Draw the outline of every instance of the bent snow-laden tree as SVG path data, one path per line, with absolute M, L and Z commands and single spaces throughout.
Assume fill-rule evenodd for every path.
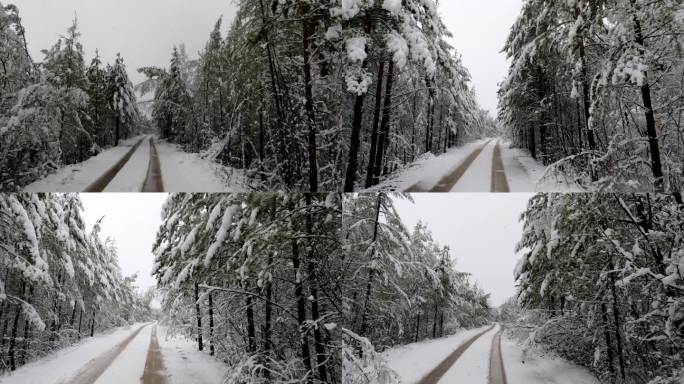
M 325 2 L 247 0 L 239 2 L 237 14 L 226 36 L 222 36 L 220 19 L 198 61 L 187 60 L 179 73 L 177 60 L 173 60 L 169 71 L 143 69 L 155 85 L 155 119 L 160 130 L 167 133 L 171 125 L 176 133 L 166 136 L 182 145 L 188 151 L 205 151 L 221 163 L 245 170 L 254 179 L 256 188 L 283 187 L 291 190 L 322 191 L 363 189 L 378 184 L 380 180 L 426 153 L 440 154 L 480 134 L 495 124 L 477 105 L 468 72 L 455 51 L 446 41 L 450 35 L 437 13 L 437 5 L 433 0 L 387 1 L 346 0 Z M 177 111 L 165 113 L 171 105 Z
M 88 233 L 83 220 L 81 203 L 77 195 L 39 194 L 0 194 L 0 371 L 12 370 L 36 358 L 73 343 L 82 338 L 113 327 L 144 320 L 150 317 L 149 298 L 144 301 L 132 284 L 136 277 L 123 277 L 117 261 L 116 249 L 112 241 L 100 239 L 99 223 Z
M 529 342 L 555 351 L 568 359 L 595 371 L 603 381 L 621 383 L 680 383 L 684 376 L 684 364 L 681 359 L 681 351 L 684 346 L 684 207 L 679 196 L 660 195 L 551 194 L 534 196 L 523 216 L 525 224 L 524 234 L 518 248 L 526 251 L 515 272 L 519 287 L 518 301 L 525 309 L 537 312 Z
M 549 176 L 561 175 L 585 188 L 615 191 L 678 191 L 682 189 L 683 152 L 682 117 L 684 102 L 682 83 L 684 76 L 683 44 L 681 4 L 675 0 L 652 1 L 638 0 L 595 0 L 551 1 L 532 0 L 525 2 L 506 44 L 505 51 L 512 60 L 508 78 L 501 86 L 499 118 L 517 146 L 528 149 L 533 156 L 546 164 L 554 164 Z
M 136 106 L 136 99 L 119 55 L 114 65 L 102 70 L 100 58 L 97 54 L 90 67 L 86 67 L 84 49 L 80 42 L 80 35 L 76 20 L 51 48 L 43 51 L 44 57 L 42 63 L 34 63 L 28 52 L 25 32 L 17 7 L 0 3 L 0 191 L 14 191 L 42 177 L 59 167 L 83 161 L 99 152 L 102 148 L 118 144 L 118 139 L 128 138 L 139 129 L 141 122 Z

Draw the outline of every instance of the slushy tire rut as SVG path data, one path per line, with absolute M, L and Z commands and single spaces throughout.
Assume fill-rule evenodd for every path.
M 92 192 L 103 192 L 107 186 L 116 176 L 119 172 L 126 164 L 145 139 L 144 137 L 134 145 L 117 163 L 104 174 L 89 186 L 83 191 L 89 193 Z

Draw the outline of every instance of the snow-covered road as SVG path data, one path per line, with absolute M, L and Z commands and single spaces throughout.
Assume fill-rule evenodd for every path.
M 415 343 L 391 349 L 382 353 L 390 368 L 396 372 L 402 384 L 449 384 L 453 383 L 486 384 L 546 384 L 550 383 L 561 384 L 577 383 L 582 384 L 599 384 L 597 380 L 585 369 L 558 358 L 538 355 L 534 352 L 523 353 L 523 349 L 503 335 L 501 326 L 497 325 L 462 331 L 455 335 L 439 339 Z
M 138 137 L 124 141 L 121 146 L 109 149 L 82 163 L 62 168 L 45 178 L 28 186 L 24 189 L 29 192 L 144 192 L 223 192 L 243 190 L 235 185 L 245 181 L 240 179 L 240 173 L 195 154 L 186 153 L 178 149 L 176 145 L 160 141 L 149 135 Z
M 57 352 L 42 359 L 28 364 L 5 376 L 0 376 L 0 383 L 5 384 L 117 384 L 121 383 L 132 384 L 136 383 L 149 384 L 179 384 L 183 383 L 206 384 L 216 384 L 221 382 L 225 371 L 225 366 L 208 355 L 196 350 L 196 345 L 187 339 L 182 338 L 162 337 L 157 339 L 157 324 L 147 323 L 118 329 L 110 334 L 87 339 L 79 344 Z M 160 327 L 161 333 L 167 336 L 165 328 Z

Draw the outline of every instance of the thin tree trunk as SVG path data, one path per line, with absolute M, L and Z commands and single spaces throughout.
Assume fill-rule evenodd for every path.
M 389 122 L 391 113 L 392 101 L 392 90 L 394 74 L 394 61 L 390 59 L 387 78 L 386 91 L 382 118 L 378 140 L 378 148 L 375 161 L 373 184 L 379 184 L 379 178 L 382 172 L 382 165 L 385 153 L 385 144 L 389 134 Z
M 365 335 L 367 326 L 367 315 L 370 298 L 372 291 L 372 281 L 374 277 L 374 271 L 371 267 L 368 274 L 368 278 L 364 300 L 364 306 L 362 310 L 362 315 L 360 329 L 359 335 L 363 336 Z M 373 250 L 371 254 L 371 262 L 375 255 L 375 250 L 378 232 L 379 223 L 379 219 L 383 195 L 384 194 L 380 193 L 377 198 L 376 211 L 373 235 L 372 242 Z
M 367 170 L 365 187 L 370 188 L 373 184 L 373 178 L 375 166 L 375 160 L 377 155 L 378 137 L 378 125 L 380 121 L 380 116 L 382 105 L 382 90 L 383 86 L 385 62 L 383 61 L 379 63 L 375 100 L 376 100 L 375 105 L 371 137 L 371 144 Z
M 311 210 L 312 206 L 312 194 L 305 194 L 308 211 L 306 217 L 306 230 L 309 237 L 308 242 L 308 254 L 307 261 L 309 277 L 309 285 L 312 319 L 316 324 L 313 329 L 314 333 L 315 348 L 317 357 L 318 373 L 320 381 L 326 384 L 327 380 L 327 373 L 325 363 L 326 359 L 325 354 L 325 346 L 322 339 L 321 328 L 318 323 L 320 319 L 318 299 L 318 282 L 316 266 L 314 262 L 315 255 L 314 252 L 315 243 L 313 240 L 314 231 L 313 230 L 313 219 Z
M 195 302 L 196 315 L 197 325 L 197 338 L 199 352 L 203 350 L 202 327 L 201 318 L 201 314 L 199 300 L 199 285 L 197 282 L 194 284 Z
M 307 372 L 308 373 L 312 373 L 312 365 L 311 356 L 309 348 L 308 333 L 303 327 L 306 322 L 306 312 L 305 299 L 303 293 L 303 286 L 300 265 L 299 251 L 297 241 L 296 239 L 292 239 L 292 261 L 295 274 L 295 293 L 297 304 L 297 316 L 299 325 L 300 339 L 300 346 L 302 353 L 303 363 Z M 310 374 L 307 374 L 307 382 L 312 384 L 313 380 Z
M 214 356 L 215 352 L 214 339 L 214 324 L 213 301 L 213 297 L 212 292 L 209 292 L 208 298 L 209 310 L 209 334 L 210 340 L 209 338 L 210 346 L 210 356 Z
M 613 363 L 613 354 L 611 338 L 609 330 L 609 322 L 608 318 L 607 309 L 605 303 L 601 304 L 602 317 L 604 329 L 604 334 L 606 345 L 608 361 L 608 367 L 612 377 L 614 377 L 615 369 Z
M 255 325 L 253 305 L 253 301 L 252 296 L 247 296 L 246 301 L 246 316 L 247 320 L 248 342 L 248 351 L 251 353 L 255 353 L 257 348 L 256 347 L 256 338 Z
M 303 64 L 305 96 L 305 108 L 307 117 L 308 135 L 309 180 L 310 193 L 314 193 L 318 192 L 318 177 L 316 131 L 315 117 L 313 101 L 312 79 L 311 68 L 310 40 L 311 34 L 311 22 L 308 15 L 309 7 L 304 3 L 302 10 L 303 16 L 302 26 L 303 34 Z
M 651 166 L 655 181 L 654 185 L 657 192 L 663 192 L 665 187 L 664 180 L 664 175 L 662 167 L 659 143 L 655 120 L 654 111 L 651 95 L 650 86 L 648 82 L 648 75 L 645 74 L 641 88 L 641 93 L 645 111 L 645 115 L 649 145 L 651 157 Z M 631 0 L 633 11 L 634 30 L 636 41 L 641 47 L 640 51 L 643 56 L 645 49 L 645 43 L 640 22 L 637 16 L 637 6 L 635 0 Z

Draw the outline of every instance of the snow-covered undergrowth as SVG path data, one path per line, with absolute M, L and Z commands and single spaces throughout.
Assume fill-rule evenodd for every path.
M 167 374 L 168 384 L 178 384 L 195 383 L 210 384 L 221 383 L 227 367 L 215 358 L 197 350 L 195 341 L 186 338 L 182 336 L 175 335 L 167 328 L 163 326 L 159 326 L 157 335 L 159 344 Z
M 175 192 L 235 192 L 247 189 L 244 185 L 248 183 L 241 171 L 220 165 L 209 158 L 196 154 L 183 152 L 174 144 L 163 141 L 155 141 L 156 146 L 160 159 L 165 190 Z

